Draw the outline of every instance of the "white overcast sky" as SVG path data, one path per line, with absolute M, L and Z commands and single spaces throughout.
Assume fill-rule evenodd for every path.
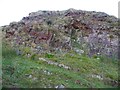
M 110 15 L 114 15 L 114 16 L 118 17 L 118 1 L 120 0 L 0 0 L 0 26 L 8 24 L 13 21 L 18 21 L 22 19 L 22 17 L 27 16 L 30 12 L 34 12 L 40 10 L 65 10 L 71 8 L 83 10 L 92 11 L 98 11 L 105 12 Z

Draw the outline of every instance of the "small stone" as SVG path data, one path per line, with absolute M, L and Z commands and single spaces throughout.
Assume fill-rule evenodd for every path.
M 97 60 L 100 60 L 100 58 L 97 58 Z
M 103 80 L 103 78 L 99 75 L 92 75 L 92 78 L 98 78 L 99 80 Z
M 60 85 L 59 88 L 65 88 L 65 86 L 64 85 Z
M 51 75 L 51 73 L 49 72 L 46 74 Z
M 57 88 L 58 88 L 58 86 L 54 87 Z
M 97 55 L 100 55 L 100 53 L 97 53 Z
M 75 48 L 74 47 L 74 51 L 79 54 L 80 54 L 80 55 L 84 53 L 84 50 L 79 49 Z
M 39 60 L 45 61 L 47 60 L 43 58 L 39 58 Z
M 29 75 L 29 78 L 32 78 L 32 75 Z
M 35 78 L 34 76 L 33 80 L 37 80 L 36 76 Z
M 44 70 L 44 74 L 45 73 L 48 71 Z
M 31 57 L 31 54 L 28 53 L 27 56 L 28 58 Z
M 62 84 L 55 87 L 56 88 L 64 88 L 66 87 Z
M 36 44 L 35 43 L 31 43 L 32 48 L 33 47 L 36 47 Z

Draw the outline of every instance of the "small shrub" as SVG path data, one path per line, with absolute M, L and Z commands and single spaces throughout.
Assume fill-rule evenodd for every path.
M 33 54 L 30 58 L 30 59 L 35 60 L 36 58 L 36 54 Z
M 50 53 L 46 53 L 45 56 L 47 58 L 53 58 L 54 56 L 54 55 Z
M 98 57 L 95 53 L 93 56 L 93 58 L 97 58 Z

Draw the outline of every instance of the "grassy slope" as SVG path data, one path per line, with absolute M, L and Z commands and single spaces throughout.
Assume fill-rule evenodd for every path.
M 3 45 L 2 55 L 3 61 L 2 59 L 3 81 L 3 86 L 6 87 L 23 87 L 21 88 L 36 87 L 42 88 L 49 87 L 54 87 L 58 85 L 64 84 L 66 88 L 76 88 L 93 87 L 97 88 L 104 87 L 112 87 L 116 85 L 115 82 L 118 79 L 117 62 L 110 60 L 101 61 L 101 60 L 87 58 L 86 56 L 80 56 L 74 53 L 75 52 L 70 52 L 66 54 L 63 56 L 54 55 L 51 57 L 49 57 L 45 55 L 43 55 L 43 58 L 45 58 L 55 62 L 61 63 L 71 67 L 73 69 L 71 70 L 67 70 L 54 65 L 49 65 L 45 62 L 38 60 L 34 60 L 21 56 L 17 56 L 15 52 L 9 46 Z M 99 79 L 100 78 L 95 77 L 95 75 L 102 76 L 103 80 Z M 46 72 L 50 72 L 51 73 L 50 75 Z M 94 77 L 91 76 L 93 75 Z
M 2 40 L 2 35 L 1 26 L 0 28 L 0 90 L 2 87 L 2 42 L 1 44 Z

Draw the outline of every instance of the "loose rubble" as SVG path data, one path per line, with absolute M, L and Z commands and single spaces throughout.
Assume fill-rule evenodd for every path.
M 79 54 L 79 55 L 84 54 L 86 54 L 91 57 L 92 56 L 97 55 L 97 53 L 100 53 L 100 55 L 105 55 L 108 57 L 117 57 L 117 53 L 118 45 L 117 43 L 118 39 L 117 33 L 118 35 L 118 28 L 117 23 L 118 19 L 103 12 L 87 11 L 78 10 L 72 9 L 67 9 L 69 10 L 59 11 L 44 11 L 32 12 L 28 15 L 30 16 L 23 17 L 23 19 L 18 22 L 12 22 L 8 25 L 2 27 L 2 30 L 4 33 L 3 41 L 4 40 L 10 44 L 16 51 L 17 55 L 28 55 L 28 57 L 31 57 L 35 55 L 33 54 L 41 54 L 49 52 L 67 52 L 71 50 L 72 50 Z M 54 63 L 52 62 L 48 62 L 49 64 L 53 64 Z M 68 67 L 62 66 L 63 67 L 67 68 Z M 54 64 L 57 65 L 55 62 Z
M 51 65 L 53 65 L 64 68 L 65 69 L 70 70 L 71 68 L 70 67 L 63 64 L 59 64 L 59 63 L 48 60 L 47 60 L 43 58 L 40 58 L 38 59 L 46 62 Z

